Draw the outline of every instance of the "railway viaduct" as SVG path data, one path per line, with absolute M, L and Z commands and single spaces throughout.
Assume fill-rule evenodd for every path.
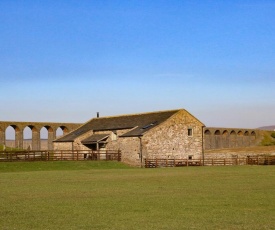
M 204 127 L 204 147 L 206 150 L 211 149 L 233 148 L 254 146 L 259 144 L 263 137 L 263 131 L 258 129 L 250 129 L 230 128 L 226 128 L 208 127 Z
M 41 142 L 40 131 L 44 126 L 48 132 L 48 150 L 52 150 L 53 148 L 53 141 L 56 137 L 56 130 L 60 127 L 63 132 L 63 134 L 66 134 L 71 131 L 75 129 L 81 125 L 80 123 L 64 123 L 42 122 L 24 122 L 4 121 L 0 121 L 0 145 L 5 145 L 6 143 L 6 130 L 8 127 L 12 127 L 15 131 L 15 147 L 18 148 L 22 149 L 23 147 L 24 136 L 23 132 L 26 127 L 29 127 L 32 133 L 31 143 L 32 149 L 33 150 L 40 150 L 41 148 Z

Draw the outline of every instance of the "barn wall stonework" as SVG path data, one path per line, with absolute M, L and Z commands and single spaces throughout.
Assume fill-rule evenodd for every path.
M 93 134 L 93 130 L 91 130 L 87 132 L 80 136 L 74 140 L 73 145 L 74 150 L 91 150 L 80 142 Z
M 107 140 L 108 144 L 106 146 L 106 150 L 120 150 L 121 152 L 121 161 L 128 164 L 136 166 L 140 166 L 140 142 L 138 137 L 119 137 L 122 135 L 130 131 L 132 129 L 124 129 L 124 130 L 104 131 L 97 131 L 93 133 L 98 134 L 108 134 L 110 135 L 108 139 Z M 112 133 L 116 132 L 116 139 L 112 139 Z
M 122 162 L 124 162 L 131 165 L 137 166 L 141 165 L 141 161 L 140 156 L 141 158 L 140 143 L 140 139 L 137 137 L 128 137 L 126 138 L 120 138 L 119 142 L 120 144 L 120 148 L 122 155 Z
M 174 115 L 169 119 L 160 125 L 152 129 L 142 137 L 143 156 L 147 158 L 185 158 L 189 156 L 196 158 L 202 157 L 202 124 L 198 120 L 188 113 L 184 111 L 180 111 Z M 192 129 L 192 135 L 188 137 L 188 129 Z
M 74 143 L 70 142 L 54 142 L 54 150 L 73 150 L 72 144 Z

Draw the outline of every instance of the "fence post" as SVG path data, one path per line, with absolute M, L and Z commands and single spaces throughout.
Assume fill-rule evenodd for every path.
M 117 161 L 121 161 L 121 150 L 118 150 L 118 158 L 119 160 Z

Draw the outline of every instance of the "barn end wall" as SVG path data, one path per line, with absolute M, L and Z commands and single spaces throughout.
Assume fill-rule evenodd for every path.
M 185 111 L 180 111 L 174 115 L 163 123 L 148 131 L 142 138 L 143 153 L 143 157 L 148 158 L 185 158 L 189 157 L 196 158 L 202 158 L 202 128 L 203 124 L 201 123 L 194 117 Z M 192 135 L 188 137 L 188 129 L 192 129 Z

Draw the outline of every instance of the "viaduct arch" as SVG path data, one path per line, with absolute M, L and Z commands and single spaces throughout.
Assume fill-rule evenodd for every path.
M 80 126 L 82 124 L 78 123 L 66 123 L 44 122 L 25 122 L 5 121 L 0 121 L 0 145 L 6 145 L 6 130 L 8 127 L 12 127 L 14 129 L 15 133 L 15 147 L 18 148 L 23 149 L 24 134 L 23 133 L 25 128 L 28 127 L 30 128 L 32 135 L 31 143 L 32 149 L 33 150 L 39 150 L 41 149 L 40 142 L 41 144 L 41 139 L 40 132 L 42 128 L 46 128 L 48 132 L 48 150 L 52 150 L 53 148 L 53 140 L 56 139 L 56 131 L 59 127 L 62 130 L 64 135 Z
M 204 146 L 206 150 L 211 149 L 232 148 L 245 147 L 254 146 L 258 144 L 262 137 L 261 132 L 261 130 L 254 129 L 250 129 L 228 128 L 222 128 L 208 127 L 204 127 L 204 133 L 203 131 L 204 139 Z

